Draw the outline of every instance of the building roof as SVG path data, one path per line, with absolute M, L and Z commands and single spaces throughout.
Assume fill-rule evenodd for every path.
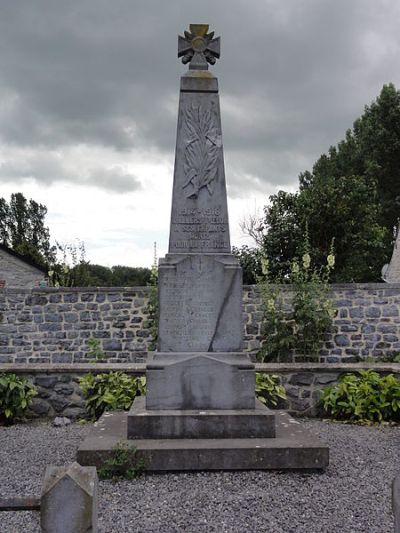
M 31 258 L 23 255 L 13 250 L 5 245 L 0 243 L 0 251 L 3 251 L 9 254 L 31 266 L 41 271 L 47 275 L 48 271 L 48 269 L 44 266 L 37 263 Z

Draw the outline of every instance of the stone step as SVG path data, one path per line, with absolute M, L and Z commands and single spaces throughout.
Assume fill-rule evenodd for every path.
M 128 414 L 127 431 L 128 439 L 211 439 L 234 438 L 275 438 L 275 413 L 256 400 L 256 409 L 226 410 L 146 410 L 146 397 L 137 397 L 134 402 Z
M 300 423 L 281 411 L 276 411 L 276 438 L 218 439 L 162 439 L 127 440 L 127 413 L 106 413 L 98 422 L 78 450 L 77 459 L 80 464 L 101 467 L 107 459 L 113 457 L 113 449 L 126 444 L 137 450 L 136 459 L 143 459 L 146 471 L 172 471 L 274 469 L 283 470 L 297 470 L 310 471 L 327 467 L 329 463 L 329 448 L 307 430 Z

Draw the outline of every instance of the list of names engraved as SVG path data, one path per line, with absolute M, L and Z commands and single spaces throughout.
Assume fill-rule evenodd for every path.
M 220 300 L 221 294 L 216 288 L 222 281 L 222 272 L 218 267 L 210 268 L 211 263 L 204 261 L 185 261 L 186 265 L 178 272 L 174 270 L 164 274 L 160 280 L 160 293 L 163 306 L 160 325 L 164 341 L 175 351 L 207 351 L 215 333 L 219 310 L 222 303 Z

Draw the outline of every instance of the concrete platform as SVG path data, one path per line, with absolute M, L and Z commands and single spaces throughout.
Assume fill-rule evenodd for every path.
M 104 414 L 95 425 L 92 431 L 79 448 L 76 460 L 82 465 L 99 467 L 111 456 L 113 448 L 124 443 L 137 449 L 137 457 L 144 459 L 146 471 L 244 470 L 262 469 L 295 470 L 313 470 L 326 468 L 329 463 L 329 448 L 309 432 L 302 427 L 301 423 L 282 412 L 276 410 L 276 438 L 216 439 L 149 439 L 127 440 L 127 412 L 116 412 Z
M 128 414 L 127 433 L 129 439 L 200 439 L 243 438 L 275 438 L 275 414 L 258 400 L 256 400 L 254 409 L 228 410 L 150 410 L 146 408 L 146 398 L 142 396 L 136 398 Z

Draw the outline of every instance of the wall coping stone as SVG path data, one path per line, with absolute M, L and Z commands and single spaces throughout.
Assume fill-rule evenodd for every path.
M 151 287 L 149 286 L 137 286 L 133 287 L 58 287 L 36 287 L 31 289 L 19 288 L 4 288 L 0 289 L 0 293 L 47 293 L 90 292 L 97 292 L 101 293 L 108 292 L 128 292 L 143 291 L 148 292 Z M 339 283 L 329 284 L 330 289 L 345 290 L 349 289 L 358 290 L 383 290 L 400 289 L 400 283 L 392 283 L 379 282 L 375 283 Z M 243 285 L 243 289 L 246 290 L 258 289 L 259 285 Z M 287 290 L 292 290 L 293 285 L 289 284 L 282 285 L 282 289 Z
M 58 287 L 35 287 L 30 289 L 28 288 L 19 288 L 17 287 L 13 288 L 9 287 L 0 289 L 0 294 L 5 293 L 21 293 L 25 294 L 38 293 L 75 293 L 88 292 L 92 293 L 95 292 L 104 293 L 131 292 L 143 291 L 148 292 L 151 287 L 149 286 L 139 286 L 137 287 Z
M 328 287 L 337 290 L 371 290 L 400 289 L 400 282 L 395 283 L 377 282 L 372 283 L 333 283 L 328 285 Z M 243 285 L 243 289 L 250 290 L 255 288 L 256 290 L 259 286 L 257 285 Z M 293 286 L 292 284 L 283 284 L 281 286 L 283 290 L 292 290 Z M 270 284 L 274 286 L 276 284 Z
M 0 365 L 0 372 L 27 374 L 46 373 L 73 373 L 77 374 L 96 373 L 107 373 L 113 371 L 120 371 L 128 373 L 145 373 L 146 368 L 146 364 L 142 363 L 116 363 L 52 364 L 30 363 L 4 363 Z M 255 365 L 255 370 L 259 372 L 284 373 L 311 372 L 335 373 L 352 372 L 371 369 L 380 372 L 389 372 L 400 373 L 400 363 L 294 363 L 260 363 Z

